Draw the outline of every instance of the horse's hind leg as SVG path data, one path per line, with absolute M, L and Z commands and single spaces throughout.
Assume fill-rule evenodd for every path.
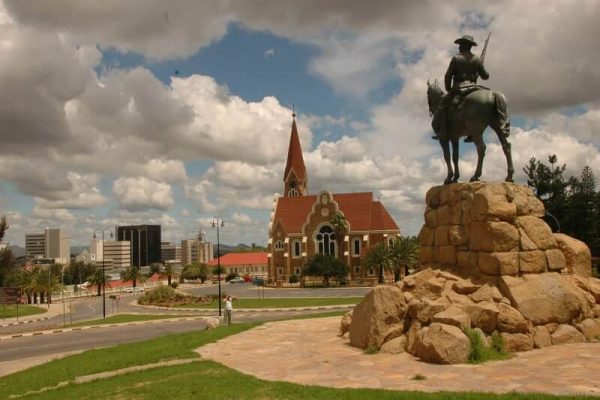
M 508 131 L 506 134 L 501 127 L 495 126 L 493 128 L 497 135 L 502 146 L 503 151 L 506 159 L 507 165 L 507 175 L 505 179 L 506 182 L 513 182 L 513 178 L 514 170 L 512 158 L 511 148 L 511 144 L 508 140 Z
M 483 140 L 482 134 L 477 135 L 473 135 L 474 144 L 476 145 L 478 158 L 475 174 L 471 177 L 470 182 L 479 181 L 482 173 L 482 167 L 484 156 L 485 156 L 486 146 Z
M 458 182 L 459 176 L 460 178 L 459 167 L 459 143 L 458 139 L 453 139 L 452 142 L 452 159 L 454 167 L 454 173 L 452 181 L 454 183 Z

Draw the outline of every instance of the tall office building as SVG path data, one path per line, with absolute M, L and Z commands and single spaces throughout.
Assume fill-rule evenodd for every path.
M 25 234 L 26 255 L 36 258 L 43 258 L 55 260 L 54 262 L 62 264 L 68 264 L 70 260 L 70 240 L 68 234 L 65 230 L 56 228 L 46 228 L 44 233 L 36 234 Z
M 145 266 L 149 266 L 154 263 L 161 263 L 161 225 L 137 225 L 135 226 L 118 226 L 116 229 L 116 237 L 117 241 L 129 241 L 132 261 L 132 265 L 140 267 Z
M 181 246 L 170 242 L 161 242 L 161 257 L 162 261 L 174 261 L 181 262 Z
M 197 263 L 206 264 L 214 258 L 213 247 L 213 243 L 204 241 L 202 233 L 199 234 L 197 239 L 187 239 L 181 241 L 181 263 L 183 266 Z
M 37 234 L 25 234 L 25 247 L 26 255 L 35 258 L 44 258 L 46 253 L 46 237 L 45 233 Z
M 131 243 L 128 241 L 105 241 L 103 244 L 104 262 L 110 263 L 112 269 L 123 269 L 132 265 L 131 250 Z

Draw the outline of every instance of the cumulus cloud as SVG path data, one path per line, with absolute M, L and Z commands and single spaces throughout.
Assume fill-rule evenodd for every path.
M 130 211 L 143 210 L 150 208 L 166 210 L 172 207 L 174 203 L 174 199 L 172 195 L 170 184 L 158 182 L 144 177 L 137 178 L 120 178 L 114 181 L 113 186 L 113 191 L 120 205 L 124 208 Z

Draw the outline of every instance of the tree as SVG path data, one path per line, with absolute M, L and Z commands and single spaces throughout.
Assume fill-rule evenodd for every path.
M 419 245 L 417 237 L 413 236 L 404 237 L 402 236 L 393 241 L 393 242 L 389 249 L 391 257 L 393 262 L 394 280 L 397 281 L 403 276 L 407 275 L 409 268 L 415 268 L 419 263 Z
M 155 274 L 160 274 L 161 269 L 162 265 L 161 263 L 155 262 L 150 265 L 150 271 L 148 275 L 150 277 Z
M 544 164 L 535 158 L 531 158 L 523 170 L 527 176 L 527 184 L 532 187 L 536 196 L 540 198 L 544 204 L 546 211 L 556 218 L 559 222 L 563 220 L 568 206 L 567 201 L 567 194 L 568 184 L 563 175 L 567 165 L 557 166 L 557 155 L 552 155 L 548 157 L 550 165 L 548 166 Z
M 97 287 L 97 295 L 100 296 L 101 294 L 101 289 L 106 286 L 111 287 L 110 281 L 110 277 L 103 274 L 103 269 L 96 269 L 93 274 L 87 277 L 88 282 Z
M 206 264 L 202 263 L 198 265 L 199 269 L 199 278 L 201 281 L 201 283 L 204 283 L 208 277 L 208 267 Z
M 364 263 L 367 268 L 372 268 L 378 271 L 378 280 L 379 284 L 384 283 L 384 270 L 393 270 L 393 261 L 391 253 L 385 243 L 379 243 L 379 244 L 371 248 L 367 254 Z
M 340 260 L 330 255 L 317 254 L 309 259 L 303 270 L 303 275 L 314 276 L 319 276 L 323 278 L 327 287 L 329 286 L 329 278 L 335 277 L 342 281 L 347 276 L 348 270 L 345 264 Z
M 344 237 L 347 232 L 348 224 L 347 220 L 344 215 L 337 211 L 330 221 L 331 224 L 334 230 L 336 243 L 338 251 L 338 259 L 343 262 L 344 258 Z
M 129 266 L 131 267 L 127 267 L 124 271 L 122 271 L 120 275 L 123 280 L 127 281 L 131 280 L 132 282 L 132 287 L 136 287 L 137 282 L 143 283 L 146 279 L 146 276 L 135 266 Z
M 583 169 L 579 178 L 571 177 L 569 181 L 572 189 L 568 208 L 563 225 L 563 230 L 572 234 L 587 244 L 590 248 L 593 254 L 600 254 L 600 193 L 596 193 L 596 182 L 594 174 L 590 167 L 586 165 Z
M 0 218 L 0 243 L 1 243 L 4 237 L 7 230 L 8 230 L 9 226 L 7 223 L 5 215 Z
M 172 277 L 176 275 L 176 272 L 174 267 L 173 264 L 166 264 L 163 269 L 161 273 L 161 277 L 167 277 L 168 281 L 168 285 L 171 286 Z

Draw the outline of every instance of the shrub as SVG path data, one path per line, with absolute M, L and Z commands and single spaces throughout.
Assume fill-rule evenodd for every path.
M 234 278 L 239 276 L 238 273 L 234 272 L 230 272 L 226 277 L 225 279 L 227 282 Z
M 293 284 L 294 283 L 298 283 L 299 281 L 299 279 L 297 275 L 293 274 L 291 275 L 290 275 L 289 279 L 289 283 Z
M 469 339 L 470 347 L 469 362 L 475 364 L 485 362 L 491 360 L 497 360 L 506 359 L 511 357 L 510 353 L 505 352 L 503 340 L 499 334 L 495 332 L 491 337 L 491 346 L 487 348 L 480 335 L 475 330 L 466 328 L 464 331 Z
M 179 283 L 175 281 L 174 280 L 171 284 L 171 287 L 175 289 L 179 286 Z
M 375 354 L 379 353 L 379 349 L 376 347 L 378 346 L 370 345 L 365 349 L 364 349 L 363 353 L 366 354 Z
M 186 295 L 176 292 L 174 288 L 168 285 L 164 285 L 155 288 L 149 291 L 145 292 L 143 296 L 138 299 L 138 303 L 144 305 L 172 306 L 185 304 L 208 303 L 212 301 L 207 297 L 195 297 L 190 295 Z

